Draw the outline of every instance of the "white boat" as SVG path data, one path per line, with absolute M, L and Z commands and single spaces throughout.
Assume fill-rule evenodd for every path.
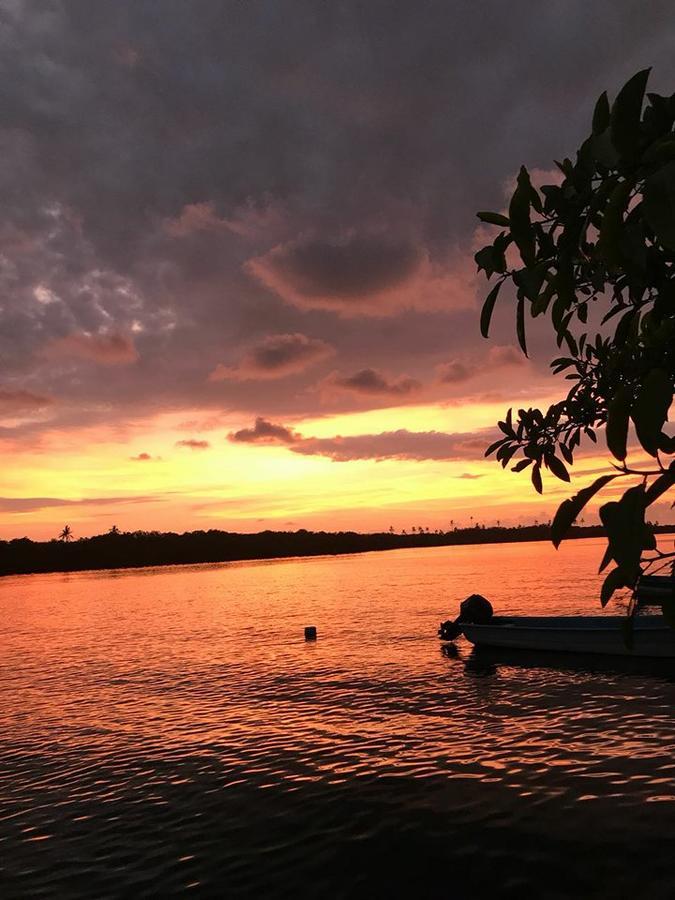
M 603 654 L 655 658 L 675 658 L 675 630 L 666 623 L 662 616 L 636 616 L 633 623 L 632 647 L 627 646 L 624 625 L 627 619 L 623 616 L 557 616 L 531 617 L 525 616 L 507 617 L 493 616 L 487 624 L 462 623 L 462 632 L 471 643 L 478 647 L 492 647 L 527 650 L 568 652 L 588 654 Z

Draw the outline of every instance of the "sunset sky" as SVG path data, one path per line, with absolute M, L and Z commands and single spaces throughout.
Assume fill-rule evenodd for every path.
M 0 537 L 52 537 L 68 522 L 77 537 L 110 529 L 307 528 L 374 530 L 527 521 L 548 519 L 570 488 L 548 477 L 543 498 L 534 494 L 527 475 L 505 472 L 482 454 L 507 406 L 542 405 L 562 395 L 566 384 L 547 375 L 547 336 L 531 329 L 532 360 L 515 349 L 513 306 L 504 295 L 488 342 L 479 336 L 478 311 L 486 290 L 471 257 L 491 230 L 477 227 L 476 209 L 501 209 L 521 162 L 533 170 L 536 182 L 553 178 L 553 159 L 572 154 L 587 131 L 595 99 L 606 88 L 612 95 L 637 69 L 653 66 L 650 89 L 672 94 L 675 84 L 671 2 L 315 2 L 8 1 L 0 4 L 0 479 Z M 579 459 L 574 482 L 584 484 L 608 459 L 602 444 Z

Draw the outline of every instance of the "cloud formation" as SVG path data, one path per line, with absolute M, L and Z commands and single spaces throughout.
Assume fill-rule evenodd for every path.
M 309 417 L 329 408 L 321 392 L 313 391 L 320 354 L 268 365 L 254 354 L 270 335 L 303 335 L 331 346 L 339 373 L 405 371 L 414 382 L 439 387 L 434 367 L 441 362 L 482 367 L 490 347 L 479 337 L 473 260 L 475 209 L 504 207 L 504 186 L 523 163 L 541 170 L 583 138 L 596 97 L 606 88 L 613 90 L 640 65 L 654 63 L 651 89 L 670 93 L 675 79 L 668 1 L 605 0 L 542 4 L 534 16 L 526 4 L 427 4 L 423 16 L 411 3 L 344 3 L 339 6 L 296 0 L 292 17 L 278 4 L 239 4 L 226 16 L 221 0 L 202 0 L 199 15 L 182 0 L 163 0 L 161 17 L 134 0 L 45 1 L 37 14 L 29 2 L 4 4 L 0 42 L 4 91 L 0 135 L 0 350 L 4 385 L 58 398 L 40 429 L 119 421 L 170 410 L 255 414 L 263 407 L 273 421 Z M 400 402 L 405 393 L 354 387 L 334 393 L 330 408 L 341 411 Z M 512 340 L 513 321 L 498 305 L 492 329 L 499 344 Z M 458 398 L 469 381 L 456 366 L 445 373 Z M 223 381 L 205 379 L 220 366 L 231 370 Z M 283 380 L 287 373 L 298 377 L 292 391 Z
M 15 513 L 26 513 L 53 507 L 89 507 L 131 504 L 141 504 L 149 502 L 160 502 L 163 497 L 152 495 L 122 495 L 112 497 L 108 496 L 77 499 L 76 500 L 50 497 L 24 497 L 20 498 L 0 497 L 0 512 Z
M 36 412 L 52 404 L 54 399 L 26 390 L 4 389 L 0 388 L 0 416 L 10 416 L 20 414 Z
M 291 444 L 298 440 L 302 437 L 286 426 L 275 424 L 261 417 L 257 417 L 253 427 L 239 430 L 228 435 L 228 440 L 235 443 L 261 443 L 265 444 L 276 443 Z
M 481 458 L 492 433 L 491 429 L 472 433 L 447 433 L 434 431 L 416 432 L 401 429 L 397 431 L 330 438 L 306 438 L 290 447 L 292 451 L 300 454 L 325 456 L 337 462 L 360 460 L 383 460 L 387 459 L 420 461 L 427 460 L 448 461 Z
M 404 429 L 379 433 L 323 438 L 307 437 L 281 424 L 275 424 L 259 416 L 252 427 L 229 434 L 228 439 L 233 442 L 268 444 L 286 444 L 292 452 L 309 456 L 324 456 L 339 462 L 370 459 L 374 460 L 393 459 L 418 461 L 427 460 L 448 461 L 462 459 L 481 459 L 493 433 L 492 428 L 466 433 L 448 433 L 435 431 L 415 432 Z M 468 475 L 460 477 L 481 477 Z
M 207 449 L 211 446 L 209 440 L 193 439 L 183 439 L 176 442 L 175 446 L 185 448 L 192 450 L 203 450 Z
M 269 335 L 247 352 L 236 366 L 227 367 L 220 364 L 210 373 L 209 380 L 220 381 L 228 379 L 241 380 L 251 379 L 256 380 L 276 379 L 299 373 L 332 355 L 335 349 L 325 341 L 296 332 L 292 333 Z
M 352 375 L 347 377 L 335 375 L 328 380 L 327 384 L 345 391 L 358 394 L 399 397 L 403 397 L 420 390 L 422 386 L 417 380 L 406 376 L 390 379 L 378 371 L 372 368 L 366 368 L 358 371 Z
M 436 371 L 438 381 L 445 384 L 457 384 L 498 369 L 513 367 L 524 367 L 527 363 L 526 357 L 511 345 L 498 345 L 491 347 L 485 358 L 479 363 L 455 359 L 438 365 Z
M 84 332 L 67 335 L 53 340 L 44 347 L 42 352 L 44 356 L 50 359 L 65 360 L 82 360 L 96 363 L 105 366 L 112 366 L 125 365 L 135 362 L 139 357 L 131 337 L 117 333 L 105 334 L 92 334 Z

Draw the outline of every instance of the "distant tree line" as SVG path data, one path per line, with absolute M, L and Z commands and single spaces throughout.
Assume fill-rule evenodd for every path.
M 477 525 L 445 531 L 429 532 L 418 526 L 413 534 L 397 534 L 392 531 L 380 533 L 289 531 L 263 531 L 252 535 L 215 530 L 182 533 L 147 531 L 122 532 L 115 525 L 108 533 L 85 538 L 73 539 L 72 530 L 68 529 L 68 537 L 41 542 L 23 538 L 0 542 L 0 575 L 111 569 L 292 557 L 346 554 L 406 548 L 549 540 L 550 523 L 509 527 Z M 574 526 L 570 534 L 572 538 L 603 536 L 602 526 Z M 675 532 L 675 526 L 654 526 L 656 532 Z

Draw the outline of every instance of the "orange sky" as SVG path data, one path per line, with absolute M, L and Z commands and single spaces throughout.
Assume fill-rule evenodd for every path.
M 146 529 L 181 530 L 217 528 L 247 531 L 297 528 L 379 530 L 419 527 L 448 528 L 453 524 L 546 521 L 572 489 L 549 476 L 542 498 L 531 487 L 527 474 L 506 473 L 493 461 L 478 458 L 450 460 L 364 459 L 337 461 L 322 455 L 303 455 L 284 443 L 240 444 L 227 439 L 246 420 L 235 414 L 221 417 L 219 424 L 200 436 L 206 447 L 180 446 L 187 411 L 135 420 L 120 434 L 118 428 L 99 425 L 69 433 L 55 431 L 44 438 L 39 448 L 15 454 L 5 482 L 5 500 L 0 535 L 5 538 L 24 534 L 34 538 L 51 538 L 68 521 L 77 537 L 107 531 L 114 523 L 124 530 Z M 391 432 L 404 420 L 414 433 L 443 432 L 454 413 L 437 403 L 300 420 L 294 423 L 296 431 L 318 438 Z M 477 403 L 461 411 L 462 427 L 469 432 L 492 422 L 504 411 L 497 404 Z M 588 484 L 597 468 L 607 464 L 605 454 L 580 460 L 573 483 Z M 208 419 L 210 411 L 190 410 L 193 419 Z
M 553 160 L 572 153 L 587 133 L 595 100 L 644 65 L 653 65 L 650 89 L 669 95 L 675 80 L 672 40 L 658 13 L 611 20 L 612 36 L 592 3 L 569 17 L 552 8 L 535 15 L 495 3 L 488 24 L 480 4 L 434 4 L 423 17 L 412 3 L 382 15 L 377 5 L 361 4 L 353 15 L 317 3 L 307 15 L 281 16 L 274 5 L 220 4 L 218 16 L 195 16 L 189 4 L 174 4 L 166 17 L 147 17 L 138 3 L 57 5 L 49 14 L 15 3 L 3 18 L 5 78 L 0 150 L 0 537 L 52 538 L 68 522 L 76 535 L 131 529 L 263 528 L 388 529 L 547 520 L 570 488 L 549 478 L 539 498 L 523 475 L 506 473 L 482 454 L 507 406 L 545 405 L 565 393 L 565 381 L 551 379 L 547 362 L 558 353 L 540 319 L 528 323 L 529 361 L 516 349 L 513 297 L 501 292 L 487 342 L 479 335 L 478 318 L 487 283 L 476 275 L 473 256 L 492 231 L 477 224 L 476 209 L 503 210 L 519 165 L 527 164 L 537 184 L 556 177 Z M 607 462 L 603 448 L 589 448 L 574 471 L 580 485 Z

